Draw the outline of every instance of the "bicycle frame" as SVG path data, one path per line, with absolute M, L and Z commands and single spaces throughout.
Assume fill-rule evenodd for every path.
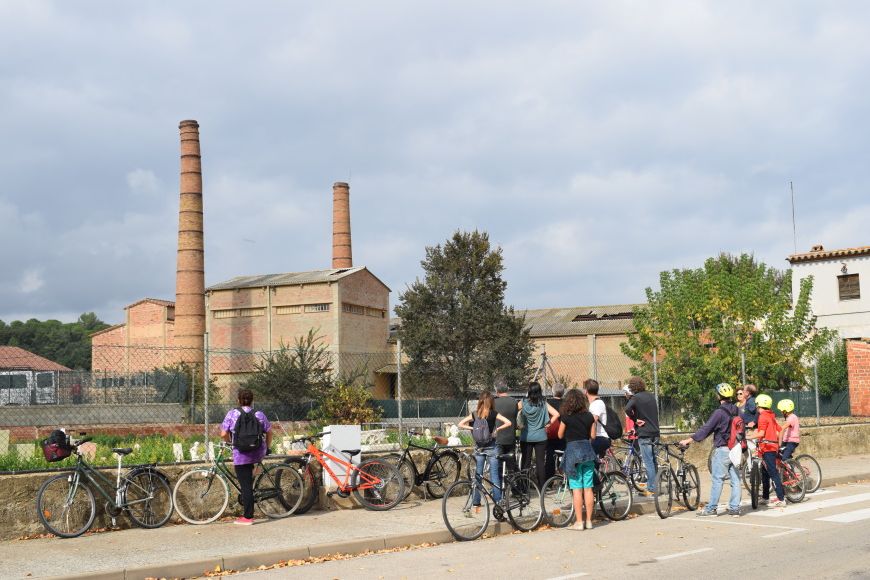
M 306 449 L 306 454 L 316 459 L 321 466 L 330 476 L 343 494 L 355 490 L 373 489 L 380 485 L 382 480 L 378 477 L 374 477 L 360 470 L 352 463 L 317 448 L 313 443 L 309 442 Z M 331 460 L 345 468 L 344 480 L 342 482 L 328 464 L 327 460 Z M 352 472 L 356 472 L 361 481 L 358 481 L 356 485 L 350 485 L 350 480 Z
M 87 463 L 81 454 L 78 454 L 77 462 L 73 469 L 73 484 L 69 490 L 70 497 L 75 495 L 78 487 L 82 482 L 82 477 L 91 483 L 91 487 L 97 491 L 110 505 L 114 509 L 119 510 L 138 503 L 149 501 L 152 497 L 147 497 L 131 502 L 123 501 L 121 480 L 122 458 L 119 456 L 115 484 L 111 480 Z M 104 486 L 110 488 L 114 493 L 114 498 L 109 494 Z M 147 464 L 133 467 L 149 467 Z
M 432 447 L 426 447 L 415 444 L 409 441 L 401 456 L 400 461 L 410 457 L 410 452 L 411 448 L 417 449 L 428 452 L 430 455 L 425 468 L 421 474 L 418 470 L 415 463 L 412 459 L 409 462 L 414 472 L 415 481 L 414 485 L 420 485 L 426 481 L 436 460 L 436 453 L 439 448 L 437 443 Z

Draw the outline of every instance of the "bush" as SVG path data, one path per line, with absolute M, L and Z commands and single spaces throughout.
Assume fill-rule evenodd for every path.
M 818 359 L 818 369 L 819 391 L 821 395 L 828 396 L 834 393 L 844 390 L 848 388 L 848 374 L 846 348 L 845 344 L 842 340 L 838 340 L 833 345 L 831 349 L 823 352 Z
M 320 405 L 308 415 L 311 419 L 320 423 L 343 424 L 359 424 L 377 422 L 382 418 L 382 409 L 374 405 L 372 397 L 367 388 L 361 385 L 351 385 L 340 383 L 326 392 L 320 399 Z

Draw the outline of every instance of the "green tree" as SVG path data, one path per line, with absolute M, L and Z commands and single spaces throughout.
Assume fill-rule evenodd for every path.
M 243 384 L 255 393 L 260 401 L 294 403 L 304 400 L 316 399 L 322 396 L 333 384 L 331 354 L 313 329 L 304 336 L 296 338 L 292 346 L 282 344 L 278 350 L 255 364 L 255 373 Z
M 751 255 L 744 254 L 738 257 L 724 254 L 708 259 L 701 268 L 661 272 L 659 290 L 646 289 L 647 305 L 635 311 L 634 323 L 637 330 L 622 347 L 623 352 L 639 363 L 633 371 L 650 380 L 652 375 L 651 351 L 658 349 L 660 394 L 674 398 L 692 422 L 704 417 L 717 405 L 712 387 L 721 381 L 739 385 L 741 377 L 741 353 L 745 355 L 747 382 L 753 382 L 762 390 L 799 388 L 808 384 L 807 364 L 822 351 L 832 338 L 830 330 L 815 328 L 816 319 L 810 310 L 811 278 L 802 279 L 797 299 L 792 310 L 791 271 L 782 272 L 755 261 Z
M 832 343 L 830 348 L 823 351 L 818 358 L 818 369 L 819 391 L 821 395 L 827 396 L 848 389 L 848 374 L 846 346 L 844 341 L 837 339 Z
M 73 369 L 91 370 L 91 347 L 90 334 L 110 326 L 103 322 L 92 312 L 81 314 L 77 322 L 65 323 L 55 320 L 40 321 L 36 319 L 31 319 L 25 322 L 13 321 L 9 324 L 0 321 L 0 344 L 19 347 Z
M 523 318 L 504 305 L 505 282 L 502 278 L 503 265 L 501 248 L 492 249 L 486 232 L 457 232 L 443 244 L 426 248 L 426 258 L 421 262 L 424 272 L 424 280 L 417 279 L 400 297 L 396 312 L 403 322 L 398 333 L 408 360 L 409 390 L 431 394 L 440 386 L 447 394 L 464 396 L 477 389 L 491 387 L 497 379 L 514 385 L 524 382 L 530 376 L 533 346 Z

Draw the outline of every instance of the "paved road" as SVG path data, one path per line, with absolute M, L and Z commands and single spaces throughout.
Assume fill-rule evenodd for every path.
M 564 580 L 586 576 L 609 578 L 732 578 L 745 574 L 770 578 L 870 578 L 870 485 L 850 485 L 820 490 L 804 503 L 781 509 L 752 510 L 745 505 L 742 517 L 699 518 L 688 511 L 663 521 L 653 514 L 618 523 L 603 523 L 592 531 L 543 530 L 529 534 L 516 534 L 472 542 L 448 544 L 402 552 L 360 557 L 348 560 L 240 574 L 238 578 L 261 580 L 276 578 L 339 579 L 408 579 L 480 577 Z

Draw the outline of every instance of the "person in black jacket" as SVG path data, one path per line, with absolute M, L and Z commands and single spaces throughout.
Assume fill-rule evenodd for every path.
M 634 422 L 642 459 L 647 471 L 647 490 L 641 495 L 650 496 L 655 490 L 655 477 L 657 468 L 653 446 L 657 443 L 660 434 L 657 402 L 654 396 L 646 391 L 645 383 L 640 377 L 634 376 L 629 379 L 628 385 L 633 395 L 626 405 L 625 412 Z

